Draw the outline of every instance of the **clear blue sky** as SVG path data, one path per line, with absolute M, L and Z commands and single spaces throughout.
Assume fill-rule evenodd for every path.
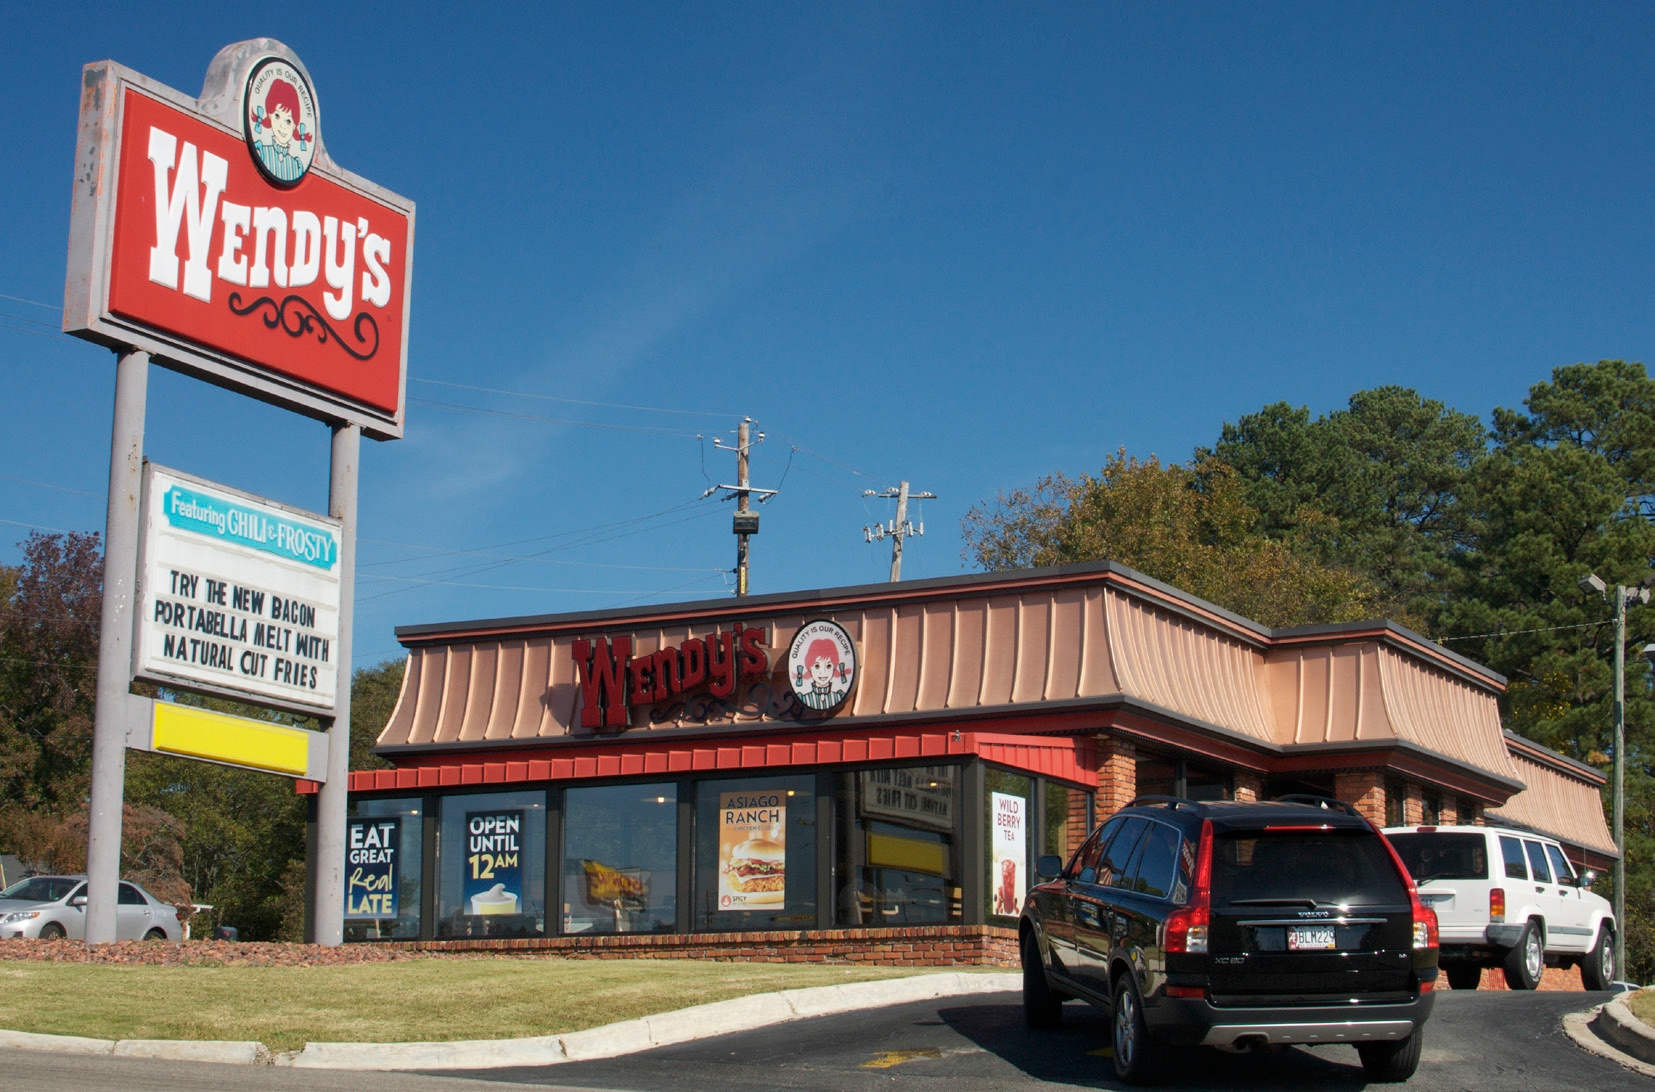
M 781 488 L 752 547 L 755 593 L 884 580 L 889 546 L 864 544 L 860 528 L 893 513 L 860 493 L 906 479 L 937 494 L 905 556 L 905 577 L 960 572 L 959 517 L 972 505 L 1053 470 L 1095 470 L 1113 449 L 1180 460 L 1238 416 L 1280 399 L 1324 413 L 1364 387 L 1398 383 L 1485 417 L 1563 364 L 1605 357 L 1652 360 L 1655 11 L 1648 4 L 660 5 L 31 4 L 0 2 L 0 137 L 7 152 L 0 195 L 0 562 L 32 528 L 102 530 L 113 378 L 110 353 L 58 335 L 80 66 L 110 57 L 193 95 L 220 45 L 264 34 L 285 40 L 311 69 L 333 158 L 418 203 L 406 440 L 363 447 L 357 665 L 396 655 L 395 625 L 725 596 L 735 553 L 727 503 L 697 497 L 734 474 L 734 458 L 709 446 L 749 414 L 768 435 L 753 462 L 754 485 Z M 147 450 L 153 460 L 310 509 L 325 508 L 328 446 L 324 427 L 157 369 L 151 379 Z

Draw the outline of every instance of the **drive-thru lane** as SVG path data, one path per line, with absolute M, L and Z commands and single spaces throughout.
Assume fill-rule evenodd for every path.
M 890 1007 L 795 1022 L 614 1059 L 466 1075 L 475 1079 L 653 1092 L 800 1090 L 843 1092 L 889 1088 L 896 1079 L 906 1088 L 965 1092 L 1116 1087 L 1106 1052 L 1106 1021 L 1094 1009 L 1072 1002 L 1065 1007 L 1063 1028 L 1049 1033 L 1025 1030 L 1017 994 L 993 994 Z M 1649 1090 L 1651 1080 L 1578 1048 L 1561 1030 L 1561 1016 L 1601 1002 L 1607 995 L 1497 992 L 1444 992 L 1426 1029 L 1426 1047 L 1419 1071 L 1406 1087 L 1413 1092 L 1433 1090 Z M 1332 1046 L 1237 1055 L 1202 1049 L 1181 1050 L 1167 1086 L 1194 1089 L 1354 1089 L 1368 1087 L 1353 1047 Z

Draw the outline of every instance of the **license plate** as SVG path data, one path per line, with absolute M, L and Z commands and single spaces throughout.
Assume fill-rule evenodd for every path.
M 1336 947 L 1334 926 L 1314 926 L 1312 927 L 1290 927 L 1287 932 L 1288 950 L 1330 950 Z

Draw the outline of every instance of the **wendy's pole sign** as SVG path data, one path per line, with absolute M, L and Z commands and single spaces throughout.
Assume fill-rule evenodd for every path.
M 192 98 L 111 61 L 88 64 L 83 73 L 63 329 L 117 352 L 88 859 L 87 942 L 114 941 L 126 746 L 165 752 L 320 781 L 311 869 L 311 940 L 337 945 L 343 929 L 351 635 L 359 438 L 396 439 L 403 435 L 414 203 L 341 168 L 327 152 L 317 91 L 302 61 L 280 41 L 256 39 L 227 46 L 212 60 L 200 97 Z M 150 361 L 324 422 L 333 432 L 328 514 L 304 513 L 236 490 L 146 465 L 142 445 Z M 321 717 L 331 725 L 326 735 L 134 696 L 132 679 Z

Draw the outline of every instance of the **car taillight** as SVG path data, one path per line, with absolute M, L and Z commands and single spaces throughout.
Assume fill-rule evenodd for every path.
M 1434 910 L 1423 905 L 1415 895 L 1413 899 L 1413 949 L 1426 949 L 1438 947 L 1439 941 L 1438 920 Z
M 1191 894 L 1187 905 L 1167 915 L 1164 925 L 1163 952 L 1168 953 L 1206 954 L 1209 950 L 1210 890 L 1212 863 L 1212 825 L 1210 820 L 1203 820 Z
M 1506 901 L 1504 889 L 1496 887 L 1490 890 L 1490 920 L 1497 923 L 1504 922 L 1506 911 Z
M 1419 898 L 1416 884 L 1394 847 L 1378 828 L 1370 822 L 1369 826 L 1377 834 L 1389 853 L 1399 877 L 1403 882 L 1410 898 L 1412 914 L 1413 949 L 1428 949 L 1438 947 L 1439 943 L 1438 921 L 1435 912 L 1423 904 Z

